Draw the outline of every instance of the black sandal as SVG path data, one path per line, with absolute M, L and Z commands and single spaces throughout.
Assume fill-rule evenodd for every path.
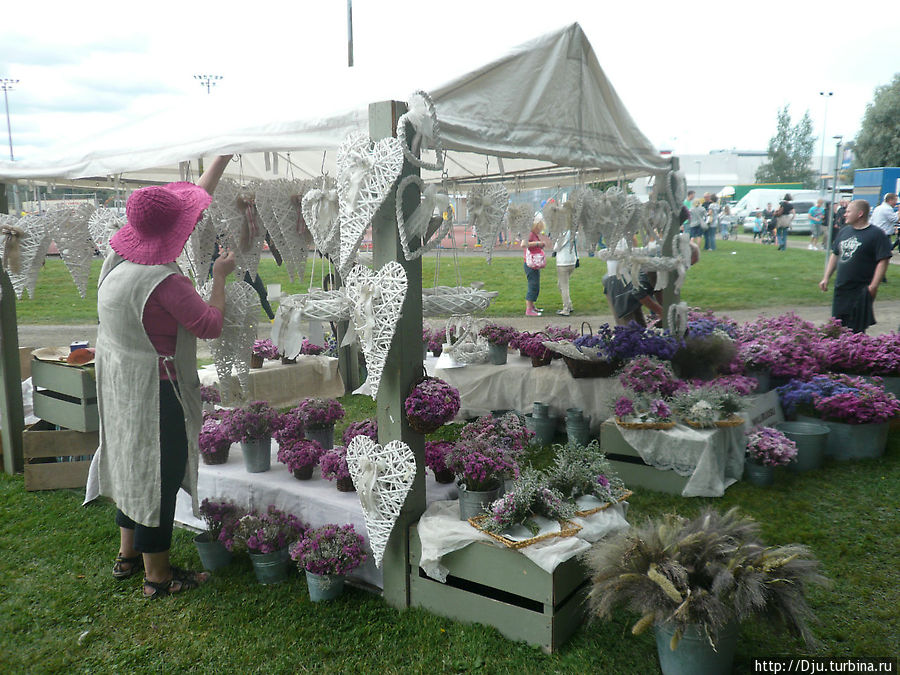
M 112 574 L 115 579 L 122 580 L 129 578 L 134 575 L 137 571 L 143 569 L 143 558 L 141 554 L 131 557 L 125 557 L 121 553 L 116 556 Z M 125 565 L 129 565 L 126 570 Z
M 207 581 L 209 577 L 208 573 L 204 572 L 196 572 L 172 566 L 171 568 L 172 578 L 167 581 L 161 582 L 153 582 L 145 578 L 143 581 L 143 594 L 146 599 L 156 599 L 188 590 L 196 588 Z

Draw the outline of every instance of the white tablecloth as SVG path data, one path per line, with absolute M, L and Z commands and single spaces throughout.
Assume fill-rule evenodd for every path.
M 245 470 L 240 444 L 232 445 L 228 462 L 222 465 L 200 465 L 198 481 L 198 499 L 228 500 L 242 506 L 264 510 L 271 504 L 293 514 L 312 527 L 333 523 L 341 525 L 350 523 L 365 538 L 368 551 L 368 540 L 361 506 L 356 492 L 343 493 L 337 490 L 334 482 L 322 479 L 317 467 L 311 480 L 303 481 L 296 479 L 284 465 L 276 461 L 277 444 L 273 439 L 270 471 L 250 474 Z M 179 491 L 176 507 L 176 522 L 202 530 L 206 525 L 192 514 L 190 497 L 183 491 Z M 426 473 L 426 502 L 454 499 L 457 493 L 455 484 L 438 484 L 429 473 Z M 375 567 L 370 550 L 367 562 L 350 575 L 382 588 L 382 572 Z
M 305 397 L 335 398 L 344 395 L 344 386 L 338 370 L 338 359 L 325 356 L 300 356 L 295 364 L 283 364 L 279 361 L 264 361 L 263 368 L 249 370 L 249 399 L 268 401 L 272 406 L 281 407 L 296 405 Z M 202 385 L 214 385 L 218 383 L 218 377 L 214 365 L 208 365 L 198 371 Z
M 441 378 L 459 390 L 461 399 L 461 408 L 457 420 L 487 414 L 494 410 L 510 409 L 530 413 L 536 400 L 550 405 L 550 416 L 565 418 L 567 408 L 580 407 L 590 419 L 591 432 L 599 433 L 600 426 L 612 413 L 611 407 L 623 390 L 617 378 L 573 378 L 562 359 L 554 359 L 549 366 L 533 368 L 529 359 L 510 353 L 507 365 L 497 366 L 488 364 L 449 369 L 436 369 L 437 358 L 429 357 L 425 361 L 428 374 Z
M 458 501 L 436 501 L 431 503 L 420 519 L 417 529 L 421 543 L 421 553 L 420 566 L 428 576 L 445 583 L 449 570 L 439 562 L 443 556 L 478 541 L 487 541 L 499 547 L 504 545 L 459 518 Z M 518 550 L 547 573 L 552 573 L 559 564 L 585 551 L 596 541 L 611 533 L 631 527 L 625 518 L 628 502 L 621 502 L 589 516 L 572 520 L 583 527 L 577 536 L 546 539 Z

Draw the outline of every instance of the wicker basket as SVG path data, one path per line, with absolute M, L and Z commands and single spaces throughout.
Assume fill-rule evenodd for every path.
M 605 378 L 612 377 L 621 364 L 617 361 L 595 360 L 583 360 L 563 355 L 562 357 L 570 373 L 573 378 Z
M 729 418 L 724 420 L 718 420 L 713 423 L 701 423 L 688 419 L 681 419 L 686 425 L 696 429 L 704 429 L 725 428 L 738 426 L 744 423 L 744 419 L 737 415 L 733 415 Z
M 560 531 L 546 534 L 519 541 L 513 541 L 504 537 L 500 534 L 484 529 L 483 525 L 491 516 L 487 514 L 476 516 L 468 519 L 469 524 L 511 549 L 521 549 L 541 541 L 557 537 L 561 538 L 575 536 L 583 527 L 571 521 L 558 521 L 560 525 Z
M 633 430 L 666 430 L 676 427 L 676 422 L 650 422 L 646 423 L 630 422 L 623 422 L 620 417 L 616 417 L 616 425 L 624 429 Z
M 619 503 L 629 498 L 634 493 L 630 490 L 626 490 L 620 497 L 613 502 L 607 503 L 599 507 L 582 511 L 575 511 L 575 517 L 586 517 L 607 509 L 616 503 Z
M 538 357 L 532 356 L 531 359 L 532 367 L 541 367 L 550 365 L 552 360 L 552 356 L 548 353 L 547 357 Z

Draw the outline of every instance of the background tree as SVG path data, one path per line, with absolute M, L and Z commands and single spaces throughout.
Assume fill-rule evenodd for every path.
M 878 86 L 875 90 L 873 101 L 867 105 L 859 133 L 856 138 L 854 167 L 900 166 L 900 73 L 896 73 L 891 84 Z
M 815 172 L 811 165 L 816 138 L 812 131 L 812 123 L 808 110 L 797 124 L 792 126 L 789 106 L 785 105 L 778 113 L 776 134 L 770 139 L 768 146 L 768 162 L 759 166 L 755 175 L 757 183 L 802 183 L 805 187 L 814 188 L 816 183 Z

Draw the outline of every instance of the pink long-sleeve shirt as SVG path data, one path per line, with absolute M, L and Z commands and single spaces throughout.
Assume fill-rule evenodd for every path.
M 170 356 L 175 354 L 177 337 L 177 330 L 179 323 L 198 338 L 209 339 L 218 337 L 221 333 L 223 325 L 223 316 L 220 310 L 209 305 L 200 297 L 187 277 L 177 274 L 172 274 L 162 281 L 151 294 L 144 308 L 142 322 L 150 340 L 159 355 Z M 160 360 L 160 379 L 165 380 L 170 379 L 164 364 Z M 170 367 L 174 380 L 174 366 Z

